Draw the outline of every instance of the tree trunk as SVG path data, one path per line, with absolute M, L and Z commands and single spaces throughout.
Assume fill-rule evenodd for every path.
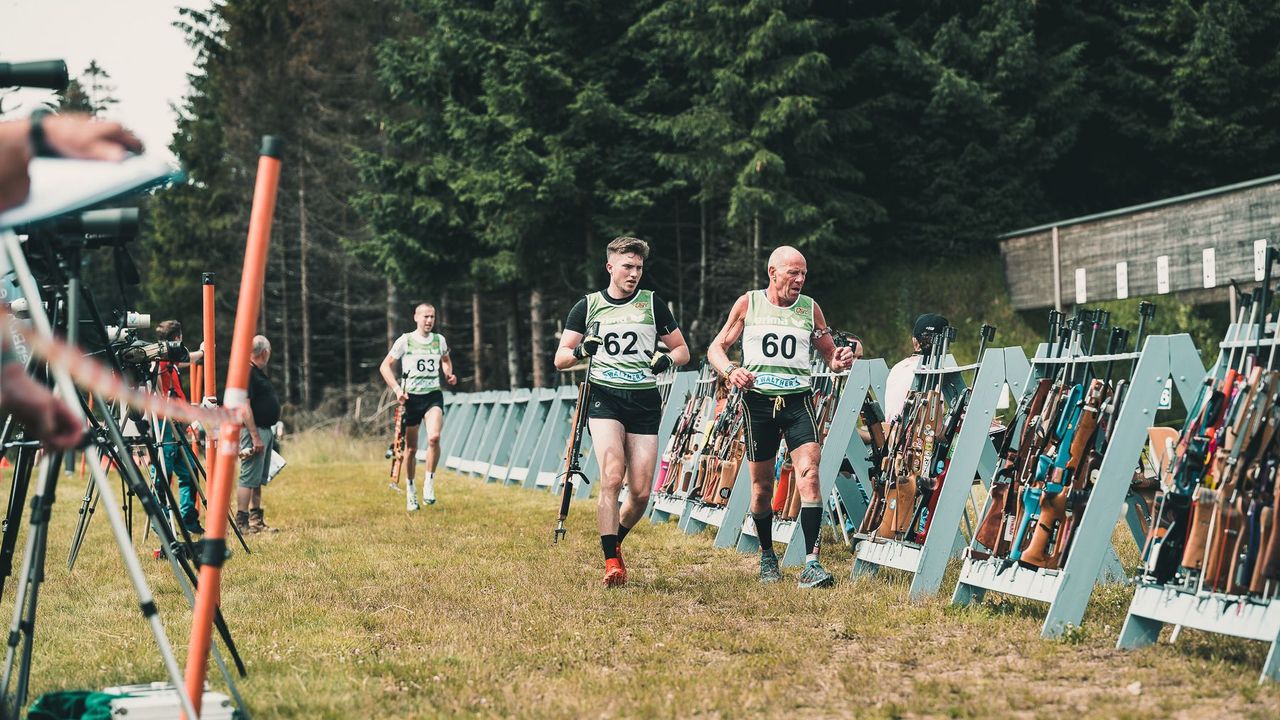
M 482 362 L 482 348 L 483 344 L 482 327 L 481 294 L 478 289 L 473 289 L 472 296 L 472 356 L 474 380 L 474 391 L 484 390 L 484 380 Z
M 530 309 L 530 328 L 532 375 L 532 384 L 534 388 L 548 387 L 545 354 L 545 331 L 543 315 L 543 302 L 541 290 L 534 286 L 530 291 L 529 297 Z
M 290 349 L 290 332 L 292 325 L 290 316 L 289 289 L 289 264 L 287 260 L 287 243 L 282 236 L 278 244 L 281 249 L 280 291 L 281 295 L 281 335 L 280 340 L 282 363 L 283 385 L 283 400 L 287 403 L 292 400 L 292 370 L 293 366 Z
M 761 221 L 758 211 L 753 216 L 752 262 L 752 267 L 753 289 L 761 288 L 760 273 L 761 230 Z
M 341 281 L 341 287 L 343 327 L 344 365 L 344 411 L 349 411 L 353 392 L 353 360 L 351 322 L 352 308 L 350 302 L 350 263 L 345 260 L 342 264 Z
M 389 277 L 386 281 L 386 341 L 388 352 L 398 336 L 398 320 L 397 315 L 398 295 L 395 283 Z
M 591 227 L 590 216 L 589 210 L 584 210 L 583 224 L 584 238 L 584 257 L 587 261 L 584 265 L 584 273 L 586 282 L 585 286 L 588 292 L 595 286 L 595 274 L 592 259 L 595 255 L 593 248 L 593 235 Z
M 675 225 L 676 274 L 677 286 L 677 296 L 676 300 L 677 314 L 677 322 L 684 317 L 684 281 L 685 267 L 683 259 L 681 226 L 680 211 L 681 200 L 677 194 L 675 201 L 674 213 Z
M 301 399 L 303 407 L 309 410 L 312 406 L 311 397 L 311 367 L 312 363 L 311 348 L 310 298 L 308 263 L 309 240 L 305 191 L 305 177 L 300 171 L 298 192 L 299 212 L 299 235 L 300 255 L 299 259 L 300 281 L 300 307 L 302 340 Z M 304 168 L 306 163 L 304 154 Z
M 518 335 L 519 298 L 517 289 L 513 286 L 510 293 L 511 305 L 511 311 L 507 316 L 506 328 L 507 362 L 508 379 L 509 388 L 513 390 L 518 388 L 523 379 L 521 374 L 519 361 L 520 353 Z
M 707 202 L 705 198 L 700 201 L 700 248 L 698 306 L 696 322 L 701 322 L 706 316 L 707 271 L 709 236 L 707 221 Z

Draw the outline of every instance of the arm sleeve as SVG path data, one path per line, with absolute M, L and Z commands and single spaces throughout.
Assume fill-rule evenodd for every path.
M 389 352 L 390 356 L 398 360 L 403 357 L 407 349 L 407 335 L 401 335 L 393 344 Z
M 442 335 L 440 336 L 441 352 L 441 357 L 449 355 L 450 349 L 445 337 Z
M 655 324 L 659 336 L 670 334 L 679 328 L 667 304 L 656 293 L 653 295 Z
M 565 330 L 576 332 L 585 335 L 586 329 L 587 302 L 585 296 L 572 307 L 565 322 Z

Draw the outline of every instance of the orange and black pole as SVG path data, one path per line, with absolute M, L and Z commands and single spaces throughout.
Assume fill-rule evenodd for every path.
M 261 148 L 223 402 L 235 419 L 224 422 L 219 429 L 218 459 L 212 467 L 206 533 L 204 538 L 185 680 L 188 693 L 198 713 L 204 689 L 214 616 L 219 603 L 221 572 L 226 555 L 227 517 L 235 482 L 233 477 L 242 426 L 240 411 L 246 409 L 251 350 L 260 304 L 281 167 L 282 140 L 265 135 Z M 210 365 L 205 379 L 208 390 L 213 373 Z

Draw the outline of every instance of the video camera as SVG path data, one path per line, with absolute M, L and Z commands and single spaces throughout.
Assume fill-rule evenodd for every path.
M 148 365 L 154 361 L 187 362 L 190 357 L 189 351 L 181 342 L 173 341 L 159 341 L 148 343 L 136 340 L 117 351 L 118 356 L 123 364 L 137 366 Z

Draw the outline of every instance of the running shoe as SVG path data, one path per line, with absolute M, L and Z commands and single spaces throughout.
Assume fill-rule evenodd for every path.
M 416 490 L 413 483 L 411 482 L 407 485 L 406 492 L 406 508 L 408 512 L 414 512 L 419 510 L 419 504 L 416 497 Z
M 775 553 L 762 553 L 760 557 L 760 564 L 759 579 L 761 583 L 775 583 L 782 580 L 782 575 L 779 568 L 779 561 Z
M 602 582 L 607 588 L 619 587 L 625 584 L 627 579 L 627 572 L 620 559 L 606 559 L 605 562 L 606 571 Z
M 428 505 L 433 505 L 436 501 L 436 497 L 434 491 L 434 483 L 432 478 L 428 478 L 424 481 L 423 492 L 423 502 Z
M 397 482 L 388 482 L 388 488 L 393 491 L 398 493 L 401 492 L 401 488 Z
M 803 588 L 808 588 L 829 587 L 834 585 L 834 578 L 816 559 L 808 562 L 799 577 L 798 583 L 798 587 Z

